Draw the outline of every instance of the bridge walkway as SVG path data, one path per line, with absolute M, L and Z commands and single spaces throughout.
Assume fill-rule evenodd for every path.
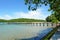
M 45 36 L 40 40 L 50 40 L 50 39 L 53 35 L 53 33 L 54 35 L 56 31 L 57 32 L 60 27 L 60 25 L 57 26 Z

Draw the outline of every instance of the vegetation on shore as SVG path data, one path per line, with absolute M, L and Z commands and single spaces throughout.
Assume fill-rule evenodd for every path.
M 0 19 L 0 22 L 45 22 L 45 20 L 43 20 L 33 19 L 21 18 L 17 18 L 19 19 L 14 19 L 8 20 Z
M 58 23 L 60 20 L 60 14 L 55 12 L 54 13 L 47 17 L 46 20 L 48 22 Z

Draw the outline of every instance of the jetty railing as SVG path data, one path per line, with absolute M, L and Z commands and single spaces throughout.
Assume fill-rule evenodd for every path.
M 53 27 L 53 30 L 52 30 L 45 36 L 40 40 L 50 40 L 50 39 L 53 35 L 53 33 L 54 35 L 56 31 L 57 33 L 57 31 L 60 26 L 59 24 L 58 27 L 57 25 L 54 29 Z

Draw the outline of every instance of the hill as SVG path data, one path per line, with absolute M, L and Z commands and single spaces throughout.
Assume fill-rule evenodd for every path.
M 18 19 L 14 19 L 8 20 L 0 19 L 0 22 L 45 22 L 45 20 L 43 20 L 33 19 L 21 18 L 16 18 Z

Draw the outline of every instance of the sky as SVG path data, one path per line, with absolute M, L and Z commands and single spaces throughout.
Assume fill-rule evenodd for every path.
M 40 7 L 35 11 L 29 11 L 27 7 L 28 6 L 24 4 L 24 0 L 0 0 L 0 19 L 6 19 L 6 20 L 19 18 L 24 18 L 37 19 L 41 19 L 45 20 L 46 17 L 52 14 L 50 13 L 52 12 L 48 11 L 49 6 L 45 6 L 43 5 Z

